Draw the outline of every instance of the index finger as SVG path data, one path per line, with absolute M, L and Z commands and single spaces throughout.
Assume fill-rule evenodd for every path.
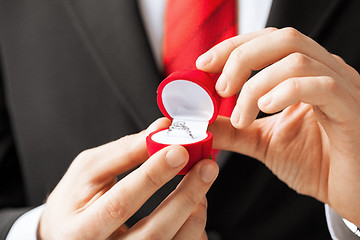
M 338 62 L 328 51 L 313 40 L 293 28 L 284 28 L 259 36 L 244 43 L 233 50 L 228 57 L 224 66 L 223 71 L 217 82 L 216 87 L 219 94 L 223 97 L 228 97 L 233 95 L 239 91 L 253 70 L 259 70 L 276 62 L 293 53 L 301 53 L 325 65 L 334 71 L 339 73 L 341 70 L 338 66 Z M 215 69 L 215 65 L 221 66 L 224 62 L 218 62 L 214 61 L 211 63 Z M 223 46 L 223 49 L 220 48 L 216 49 L 220 52 L 228 52 Z
M 149 133 L 158 129 L 167 127 L 170 124 L 168 119 L 162 118 L 157 120 L 148 127 L 148 129 L 137 134 L 126 136 L 114 141 L 92 149 L 86 150 L 83 152 L 76 158 L 71 167 L 71 171 L 76 171 L 75 177 L 93 182 L 97 182 L 108 179 L 111 179 L 131 169 L 144 162 L 148 158 L 148 154 L 145 141 L 146 137 Z M 72 179 L 72 181 L 76 181 L 76 179 Z
M 261 30 L 248 33 L 240 35 L 227 39 L 220 43 L 216 45 L 206 52 L 199 57 L 196 62 L 197 69 L 210 73 L 217 73 L 221 72 L 228 58 L 232 51 L 241 45 L 255 38 L 274 31 L 278 29 L 270 27 Z
M 183 147 L 177 146 L 171 146 L 161 150 L 148 159 L 144 164 L 117 183 L 108 191 L 99 198 L 80 215 L 80 220 L 83 224 L 84 228 L 96 228 L 96 232 L 98 233 L 99 239 L 104 239 L 110 235 L 141 207 L 145 202 L 151 196 L 162 186 L 174 177 L 186 164 L 188 160 L 188 156 L 187 152 Z

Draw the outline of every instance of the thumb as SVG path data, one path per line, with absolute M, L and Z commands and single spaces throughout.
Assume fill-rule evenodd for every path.
M 268 135 L 264 129 L 266 125 L 264 123 L 264 119 L 259 119 L 254 122 L 248 127 L 242 129 L 238 129 L 234 127 L 231 123 L 229 118 L 223 117 L 218 117 L 214 123 L 209 126 L 209 131 L 213 134 L 214 138 L 213 147 L 216 149 L 226 150 L 235 152 L 249 156 L 260 160 L 263 159 L 267 148 L 266 139 Z
M 150 133 L 159 129 L 166 128 L 168 128 L 171 124 L 170 120 L 164 117 L 158 119 L 148 126 L 148 127 L 145 131 L 146 135 L 149 135 Z

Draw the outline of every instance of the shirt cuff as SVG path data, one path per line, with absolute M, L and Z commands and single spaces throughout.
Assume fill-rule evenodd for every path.
M 6 238 L 6 240 L 17 240 L 21 239 L 36 240 L 37 238 L 37 230 L 40 218 L 43 212 L 45 205 L 41 205 L 41 206 L 35 208 L 25 213 L 18 218 L 13 225 L 10 230 Z
M 332 239 L 337 240 L 359 240 L 360 238 L 353 232 L 348 228 L 341 216 L 338 215 L 331 207 L 326 204 L 325 207 L 325 211 L 327 222 L 327 223 Z

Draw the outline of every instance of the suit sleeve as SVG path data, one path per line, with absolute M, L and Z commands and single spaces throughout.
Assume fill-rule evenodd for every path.
M 2 71 L 1 44 L 0 47 L 0 239 L 5 239 L 6 236 L 9 230 L 18 217 L 28 210 L 28 208 L 24 208 L 26 205 L 24 193 L 24 188 L 18 156 L 16 150 L 15 142 L 12 133 L 10 120 L 6 103 L 6 95 L 4 81 L 5 76 Z

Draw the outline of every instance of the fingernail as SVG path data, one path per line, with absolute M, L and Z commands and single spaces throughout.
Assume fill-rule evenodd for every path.
M 198 59 L 196 61 L 196 65 L 199 67 L 203 67 L 210 63 L 212 61 L 213 57 L 213 53 L 211 52 L 207 52 L 198 57 Z
M 217 81 L 216 86 L 216 90 L 221 92 L 225 91 L 225 90 L 227 86 L 227 84 L 224 74 L 221 74 Z
M 272 94 L 269 93 L 265 95 L 258 100 L 258 105 L 261 109 L 261 107 L 266 107 L 270 105 L 272 101 Z
M 202 180 L 206 183 L 209 183 L 214 180 L 217 175 L 217 170 L 214 166 L 213 164 L 205 164 L 207 165 L 203 165 L 200 170 L 200 176 Z
M 236 105 L 232 113 L 231 118 L 231 120 L 230 118 L 232 124 L 235 125 L 239 124 L 240 120 L 240 112 L 237 106 Z
M 170 149 L 167 153 L 165 157 L 167 162 L 170 166 L 175 168 L 178 167 L 186 162 L 186 156 L 183 151 L 182 151 L 179 149 Z

